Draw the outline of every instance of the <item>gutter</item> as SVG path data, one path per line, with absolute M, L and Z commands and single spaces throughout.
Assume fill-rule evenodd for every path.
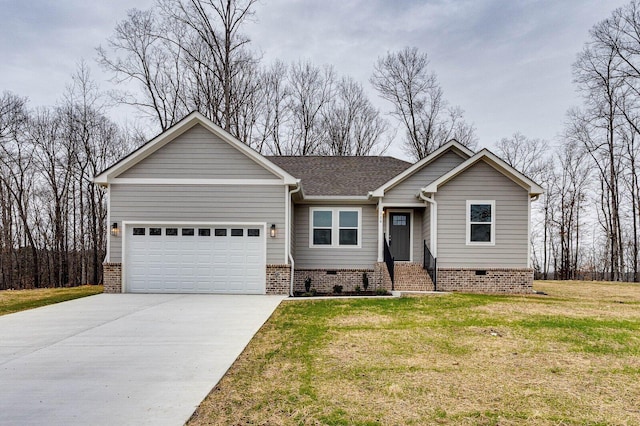
M 289 237 L 286 246 L 287 255 L 291 265 L 290 270 L 290 297 L 293 297 L 294 293 L 294 284 L 295 262 L 291 253 L 291 249 L 290 245 L 291 237 L 290 235 L 292 226 L 291 222 L 293 218 L 292 211 L 292 195 L 300 191 L 302 188 L 300 178 L 296 182 L 296 187 L 289 191 L 289 198 L 288 202 L 287 211 L 288 220 L 286 221 L 289 225 L 289 228 L 286 232 Z

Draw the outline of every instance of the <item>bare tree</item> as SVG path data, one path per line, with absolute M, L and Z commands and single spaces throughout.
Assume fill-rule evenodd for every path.
M 496 143 L 497 154 L 511 166 L 520 171 L 545 187 L 546 193 L 542 195 L 542 199 L 537 205 L 542 217 L 542 246 L 539 254 L 534 248 L 531 253 L 537 261 L 537 269 L 542 272 L 545 280 L 548 276 L 549 268 L 549 241 L 552 231 L 551 219 L 552 215 L 552 201 L 555 196 L 554 179 L 555 175 L 553 162 L 549 152 L 550 147 L 547 141 L 528 137 L 516 131 L 510 138 L 503 138 Z M 532 248 L 536 243 L 537 229 L 533 229 L 531 238 Z
M 276 61 L 263 72 L 260 79 L 260 90 L 261 96 L 260 107 L 252 146 L 260 152 L 275 155 L 283 155 L 287 153 L 287 127 L 291 119 L 290 102 L 291 90 L 287 83 L 289 67 L 281 61 Z
M 255 120 L 254 111 L 258 61 L 247 47 L 249 39 L 241 33 L 242 25 L 252 16 L 255 0 L 158 0 L 155 7 L 147 11 L 132 10 L 126 19 L 117 25 L 114 34 L 108 41 L 106 48 L 98 48 L 100 63 L 108 70 L 114 73 L 115 80 L 120 82 L 135 81 L 143 93 L 137 96 L 120 92 L 116 100 L 136 106 L 155 117 L 163 131 L 191 110 L 198 110 L 229 132 L 247 143 Z
M 496 149 L 499 156 L 508 164 L 534 180 L 540 180 L 544 174 L 548 172 L 550 168 L 550 159 L 548 155 L 550 147 L 547 141 L 535 138 L 529 138 L 519 132 L 515 132 L 510 138 L 503 138 L 496 143 Z
M 625 81 L 619 78 L 620 69 L 624 62 L 617 54 L 615 49 L 610 45 L 603 43 L 596 37 L 583 49 L 574 65 L 574 79 L 583 95 L 584 107 L 583 111 L 574 111 L 571 116 L 573 130 L 570 134 L 584 146 L 598 171 L 602 186 L 601 207 L 606 227 L 605 231 L 609 239 L 611 280 L 619 280 L 625 268 L 623 253 L 624 249 L 621 236 L 622 228 L 620 211 L 621 203 L 620 186 L 621 146 L 616 134 L 620 125 L 621 114 L 619 104 L 625 91 Z
M 331 66 L 317 67 L 307 61 L 293 64 L 290 69 L 288 84 L 290 88 L 289 107 L 291 119 L 290 125 L 291 132 L 287 149 L 290 154 L 297 155 L 305 155 L 318 154 L 324 137 L 321 127 L 322 112 L 333 99 L 335 92 L 335 72 Z
M 13 170 L 9 162 L 0 161 L 0 189 L 1 227 L 0 240 L 1 254 L 0 259 L 2 275 L 2 280 L 0 288 L 11 288 L 15 274 L 14 269 L 14 259 L 15 249 L 17 245 L 15 215 L 11 175 Z M 0 98 L 0 146 L 2 150 L 11 149 L 10 146 L 18 140 L 18 136 L 26 121 L 27 115 L 25 107 L 26 99 L 9 92 L 4 92 Z
M 320 152 L 324 155 L 370 155 L 375 151 L 379 153 L 384 152 L 390 144 L 390 140 L 383 142 L 382 140 L 388 126 L 385 120 L 381 118 L 379 112 L 371 103 L 360 84 L 348 77 L 343 77 L 337 84 L 334 98 L 324 110 L 322 122 L 322 129 L 326 142 L 322 144 Z
M 408 154 L 417 160 L 425 157 L 430 153 L 451 139 L 456 139 L 462 144 L 472 147 L 477 143 L 473 126 L 464 122 L 462 110 L 458 107 L 450 107 L 443 97 L 443 92 L 434 73 L 429 70 L 429 62 L 426 54 L 419 52 L 417 48 L 408 47 L 398 52 L 389 52 L 385 57 L 379 58 L 374 67 L 374 71 L 370 81 L 381 97 L 393 105 L 392 115 L 400 121 L 406 130 L 405 146 Z
M 20 221 L 16 226 L 18 238 L 16 243 L 30 251 L 31 258 L 27 260 L 21 256 L 18 261 L 25 259 L 23 263 L 17 266 L 21 269 L 28 269 L 31 273 L 30 285 L 40 288 L 41 276 L 39 251 L 35 231 L 38 212 L 31 207 L 34 203 L 35 173 L 34 145 L 29 142 L 24 126 L 19 126 L 10 138 L 4 137 L 0 141 L 0 163 L 2 172 L 1 179 L 11 205 Z
M 206 69 L 214 78 L 222 93 L 220 115 L 209 117 L 220 123 L 225 130 L 232 132 L 234 110 L 241 105 L 236 97 L 238 86 L 238 81 L 246 77 L 243 73 L 249 64 L 256 61 L 252 55 L 245 49 L 245 45 L 249 42 L 248 38 L 239 32 L 243 24 L 253 13 L 253 7 L 257 0 L 159 0 L 158 5 L 167 17 L 171 18 L 188 28 L 193 37 L 191 41 L 202 48 L 197 51 L 205 50 L 206 61 L 202 61 L 202 55 L 195 54 L 179 40 L 174 40 L 192 61 Z
M 154 9 L 143 11 L 133 9 L 128 12 L 127 18 L 116 25 L 114 33 L 107 41 L 107 48 L 100 46 L 97 50 L 100 65 L 114 74 L 113 80 L 118 84 L 135 82 L 140 90 L 136 95 L 125 90 L 113 91 L 112 95 L 117 102 L 134 106 L 154 117 L 162 130 L 166 130 L 188 111 L 183 98 L 184 94 L 182 67 L 182 52 L 171 40 L 179 35 L 167 33 L 166 29 L 175 27 L 160 17 Z

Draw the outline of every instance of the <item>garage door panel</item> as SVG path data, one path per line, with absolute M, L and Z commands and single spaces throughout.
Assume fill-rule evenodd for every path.
M 147 225 L 126 226 L 125 287 L 128 292 L 242 293 L 265 294 L 265 229 L 254 226 L 224 225 L 209 226 Z M 137 235 L 133 235 L 133 227 L 138 228 Z M 154 233 L 159 235 L 151 235 L 150 228 L 154 228 Z M 183 229 L 187 229 L 187 235 L 183 235 Z

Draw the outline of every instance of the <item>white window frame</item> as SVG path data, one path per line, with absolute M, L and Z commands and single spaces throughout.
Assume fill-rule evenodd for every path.
M 466 226 L 466 245 L 483 246 L 495 246 L 495 240 L 496 214 L 495 200 L 466 200 L 466 212 L 465 216 Z M 471 206 L 477 204 L 485 204 L 491 206 L 491 222 L 471 222 Z M 490 241 L 488 242 L 471 241 L 471 224 L 490 224 L 491 228 L 490 235 Z
M 344 249 L 359 249 L 362 245 L 362 208 L 358 207 L 309 207 L 309 248 L 329 248 L 333 249 L 337 248 Z M 314 229 L 313 222 L 313 215 L 315 211 L 332 211 L 331 241 L 332 245 L 315 245 L 313 242 L 313 233 Z M 340 229 L 339 222 L 339 216 L 340 212 L 358 212 L 357 241 L 357 245 L 339 245 L 339 233 Z M 346 229 L 357 229 L 348 227 Z

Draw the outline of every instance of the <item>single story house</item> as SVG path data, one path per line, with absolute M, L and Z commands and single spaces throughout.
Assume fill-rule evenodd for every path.
M 453 140 L 414 164 L 386 156 L 335 157 L 263 156 L 233 137 L 199 113 L 194 112 L 94 178 L 94 182 L 107 190 L 109 234 L 104 270 L 105 292 L 134 292 L 287 294 L 303 290 L 307 277 L 317 291 L 330 291 L 339 284 L 348 292 L 362 285 L 365 274 L 370 288 L 518 293 L 532 292 L 533 271 L 530 262 L 530 222 L 531 202 L 544 192 L 540 186 L 485 149 L 475 153 Z

